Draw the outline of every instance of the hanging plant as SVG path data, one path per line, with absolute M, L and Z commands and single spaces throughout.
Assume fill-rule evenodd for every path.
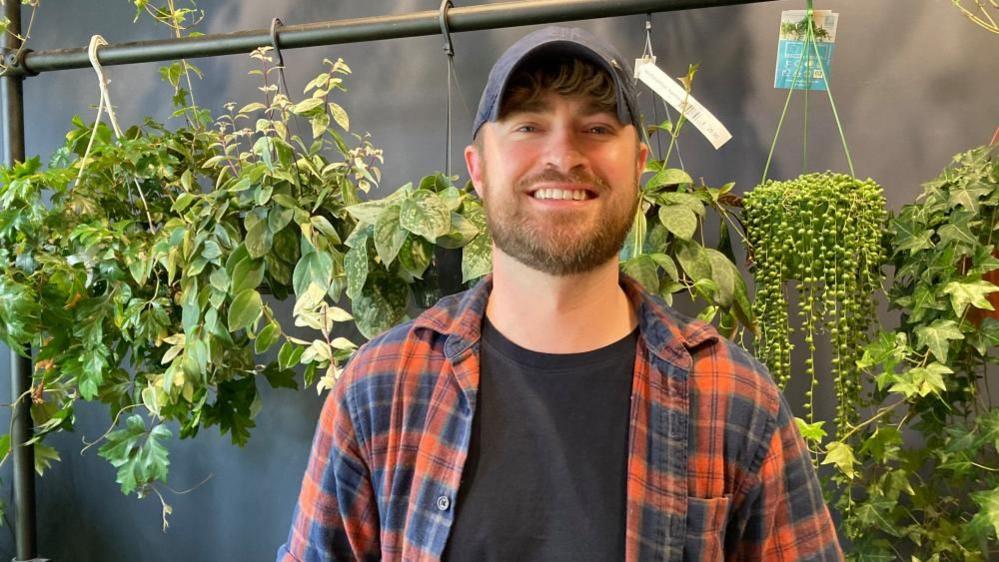
M 486 228 L 484 211 L 469 184 L 460 190 L 453 185 L 451 178 L 440 174 L 424 178 L 416 189 L 410 182 L 384 199 L 374 199 L 347 207 L 346 211 L 358 222 L 345 242 L 349 248 L 344 259 L 348 296 L 352 299 L 358 328 L 368 338 L 401 322 L 405 317 L 408 293 L 413 290 L 414 301 L 421 308 L 430 308 L 442 295 L 437 287 L 426 288 L 424 278 L 436 275 L 435 254 L 438 249 L 453 250 L 463 248 L 462 263 L 462 282 L 466 286 L 491 271 L 491 239 Z
M 669 143 L 662 160 L 650 159 L 644 172 L 651 174 L 640 188 L 640 199 L 633 225 L 620 254 L 622 271 L 639 281 L 647 290 L 662 297 L 668 304 L 672 304 L 674 295 L 684 293 L 707 304 L 698 315 L 703 321 L 714 322 L 722 335 L 739 340 L 745 329 L 754 330 L 756 325 L 744 278 L 737 265 L 730 230 L 734 228 L 741 239 L 743 229 L 737 213 L 742 201 L 731 193 L 735 183 L 729 183 L 717 188 L 698 183 L 683 169 L 670 167 L 669 163 L 677 145 L 679 135 L 686 123 L 686 115 L 681 113 L 675 122 L 668 118 L 648 131 L 648 136 L 668 136 Z M 705 243 L 705 224 L 712 224 L 712 220 L 717 221 L 719 233 L 716 249 Z M 686 92 L 689 97 L 698 66 L 691 65 L 682 81 Z
M 270 46 L 250 54 L 262 67 L 249 73 L 260 78 L 261 100 L 241 106 L 229 102 L 218 119 L 194 102 L 192 78 L 203 75 L 196 66 L 182 59 L 159 70 L 172 89 L 173 115 L 186 123 L 177 129 L 150 120 L 124 131 L 78 119 L 46 167 L 38 157 L 0 171 L 0 338 L 17 352 L 34 358 L 32 388 L 14 400 L 31 401 L 36 469 L 41 475 L 60 456 L 43 441 L 51 432 L 72 430 L 78 400 L 99 401 L 109 406 L 110 428 L 83 450 L 99 445 L 99 454 L 115 466 L 123 494 L 157 495 L 163 504 L 164 530 L 170 509 L 157 485 L 168 480 L 170 425 L 176 423 L 181 439 L 195 436 L 201 428 L 216 426 L 237 445 L 245 445 L 262 404 L 256 386 L 265 379 L 272 387 L 298 388 L 297 371 L 303 372 L 302 382 L 320 391 L 331 386 L 357 344 L 344 337 L 353 326 L 368 338 L 404 319 L 409 302 L 426 306 L 426 296 L 441 293 L 430 267 L 438 250 L 463 251 L 463 283 L 470 284 L 489 270 L 489 239 L 480 205 L 439 173 L 421 180 L 419 189 L 403 188 L 393 195 L 395 215 L 366 225 L 361 195 L 379 186 L 382 154 L 366 137 L 350 133 L 350 118 L 337 99 L 351 70 L 342 60 L 324 61 L 328 68 L 305 86 L 302 100 L 278 88 Z M 169 0 L 161 5 L 136 1 L 136 19 L 146 14 L 169 28 L 171 37 L 186 37 L 204 14 L 195 6 L 178 8 Z M 293 326 L 315 330 L 305 340 L 273 313 L 271 302 L 294 297 Z M 11 448 L 10 435 L 1 435 L 0 460 L 5 461 Z M 447 221 L 425 225 L 444 205 Z
M 800 332 L 806 348 L 805 375 L 810 381 L 806 404 L 806 422 L 813 423 L 813 392 L 816 385 L 816 343 L 822 335 L 828 337 L 832 348 L 831 371 L 836 387 L 838 427 L 844 428 L 856 414 L 855 405 L 861 390 L 860 373 L 855 364 L 875 320 L 874 291 L 880 287 L 883 256 L 881 242 L 886 216 L 885 200 L 881 187 L 871 180 L 861 181 L 843 174 L 815 173 L 787 181 L 767 181 L 746 195 L 744 213 L 753 262 L 753 276 L 757 287 L 754 308 L 761 327 L 756 342 L 757 355 L 766 365 L 780 386 L 785 387 L 792 373 L 792 334 Z M 789 310 L 789 283 L 793 283 L 798 299 L 798 322 L 793 322 Z
M 368 224 L 360 195 L 378 186 L 382 152 L 357 134 L 348 145 L 349 116 L 336 100 L 351 69 L 341 60 L 325 61 L 327 69 L 305 87 L 306 98 L 292 101 L 272 82 L 274 66 L 267 47 L 252 54 L 260 63 L 262 101 L 244 105 L 226 104 L 226 113 L 213 120 L 206 109 L 185 105 L 189 97 L 180 82 L 193 66 L 176 63 L 162 70 L 187 125 L 173 130 L 150 119 L 117 135 L 101 123 L 93 127 L 76 118 L 64 144 L 44 167 L 38 157 L 0 170 L 0 337 L 22 356 L 35 352 L 32 389 L 16 400 L 31 401 L 37 466 L 41 472 L 58 454 L 42 442 L 53 431 L 72 430 L 77 400 L 99 401 L 109 405 L 110 428 L 92 444 L 116 469 L 123 494 L 156 495 L 164 502 L 164 528 L 169 508 L 156 485 L 168 479 L 170 427 L 175 422 L 181 438 L 194 437 L 201 429 L 216 426 L 237 445 L 246 444 L 261 404 L 257 384 L 298 389 L 297 368 L 306 387 L 330 388 L 357 344 L 344 337 L 353 323 L 367 338 L 401 321 L 418 279 L 425 271 L 436 246 L 456 249 L 467 245 L 466 283 L 489 270 L 480 206 L 439 174 L 422 180 L 419 189 L 403 188 L 393 195 L 393 216 Z M 311 329 L 313 336 L 303 338 L 274 313 L 271 302 L 294 297 L 293 326 Z M 10 441 L 0 437 L 0 457 L 6 458 Z

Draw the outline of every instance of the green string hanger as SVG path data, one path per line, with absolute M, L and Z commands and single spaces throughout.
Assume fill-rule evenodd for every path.
M 824 67 L 815 37 L 814 28 L 814 12 L 812 0 L 806 0 L 806 19 L 807 27 L 805 45 L 806 51 L 810 46 L 821 69 L 826 85 L 826 90 L 842 144 L 851 176 L 856 177 L 852 160 L 843 129 L 834 100 L 828 77 L 828 69 Z M 799 61 L 786 99 L 771 146 L 760 183 L 766 181 L 776 145 L 792 97 L 804 66 L 804 62 L 809 57 L 804 54 Z M 805 115 L 804 120 L 805 134 L 803 142 L 803 172 L 807 171 L 808 92 L 806 89 L 805 98 Z

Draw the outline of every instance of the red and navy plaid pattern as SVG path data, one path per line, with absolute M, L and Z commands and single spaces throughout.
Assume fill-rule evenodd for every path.
M 630 418 L 625 561 L 694 560 L 839 561 L 843 556 L 817 478 L 786 402 L 763 367 L 743 350 L 722 337 L 707 323 L 682 317 L 623 273 L 619 282 L 639 312 L 641 334 L 637 345 Z M 335 560 L 374 560 L 435 561 L 441 559 L 454 517 L 455 501 L 468 446 L 478 390 L 480 330 L 492 281 L 489 275 L 467 292 L 447 297 L 415 319 L 387 331 L 359 348 L 330 394 L 322 412 L 287 543 L 278 549 L 280 562 L 313 562 Z

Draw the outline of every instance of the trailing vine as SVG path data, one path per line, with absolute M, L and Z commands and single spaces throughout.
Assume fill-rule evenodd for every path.
M 917 203 L 905 205 L 889 225 L 891 259 L 896 271 L 889 294 L 892 307 L 901 311 L 900 327 L 882 332 L 866 347 L 858 364 L 866 373 L 871 393 L 859 406 L 877 410 L 843 436 L 836 480 L 841 492 L 835 505 L 844 513 L 844 534 L 853 542 L 857 560 L 867 557 L 932 560 L 993 560 L 999 551 L 999 411 L 989 386 L 999 340 L 999 321 L 994 311 L 999 300 L 999 264 L 996 247 L 999 207 L 999 148 L 981 147 L 955 156 L 952 165 L 925 185 Z M 903 439 L 904 434 L 917 432 L 921 439 Z
M 836 421 L 839 431 L 845 431 L 858 414 L 855 406 L 861 393 L 861 374 L 855 365 L 876 321 L 874 293 L 881 285 L 881 268 L 884 258 L 881 244 L 886 216 L 885 201 L 881 187 L 871 180 L 861 181 L 842 174 L 817 173 L 804 175 L 790 181 L 768 181 L 747 194 L 744 201 L 748 240 L 753 252 L 753 275 L 757 288 L 754 309 L 759 319 L 760 329 L 756 343 L 757 355 L 766 365 L 781 387 L 786 386 L 792 374 L 792 336 L 798 331 L 805 346 L 805 375 L 810 384 L 806 392 L 805 417 L 808 424 L 823 423 L 814 421 L 814 392 L 817 384 L 816 343 L 823 335 L 828 337 L 832 347 L 831 368 L 837 399 Z M 798 298 L 797 321 L 793 321 L 789 309 L 790 293 L 787 283 L 792 283 Z
M 263 102 L 225 104 L 226 113 L 205 122 L 206 109 L 176 114 L 199 117 L 174 130 L 148 119 L 116 139 L 108 127 L 76 118 L 64 144 L 45 167 L 37 156 L 0 172 L 0 339 L 24 356 L 33 351 L 35 367 L 31 391 L 16 399 L 31 401 L 37 466 L 42 470 L 59 455 L 43 442 L 48 433 L 73 429 L 77 400 L 100 401 L 108 405 L 111 428 L 92 444 L 116 469 L 123 494 L 156 495 L 163 501 L 164 527 L 170 510 L 156 484 L 167 482 L 171 437 L 193 438 L 201 429 L 216 426 L 238 446 L 246 443 L 261 405 L 258 383 L 297 389 L 299 368 L 304 386 L 330 388 L 357 345 L 346 337 L 352 324 L 369 337 L 400 321 L 419 277 L 428 268 L 427 249 L 432 242 L 456 249 L 467 246 L 467 282 L 483 274 L 483 243 L 476 204 L 439 174 L 421 181 L 421 189 L 397 191 L 399 222 L 381 221 L 371 243 L 384 252 L 383 235 L 398 240 L 393 228 L 416 230 L 421 237 L 403 240 L 393 259 L 361 252 L 363 194 L 378 187 L 382 154 L 364 135 L 349 136 L 349 115 L 336 100 L 351 69 L 341 60 L 326 60 L 326 69 L 306 86 L 304 99 L 293 101 L 276 89 L 268 47 L 251 55 L 260 62 Z M 270 299 L 294 298 L 294 326 L 311 329 L 314 336 L 302 338 L 273 312 Z M 428 231 L 424 220 L 445 204 L 448 220 Z M 0 439 L 0 455 L 5 458 L 11 443 L 8 435 Z M 307 138 L 296 135 L 297 123 L 306 124 Z M 169 70 L 163 76 L 172 86 L 177 75 Z M 369 274 L 357 274 L 362 263 Z

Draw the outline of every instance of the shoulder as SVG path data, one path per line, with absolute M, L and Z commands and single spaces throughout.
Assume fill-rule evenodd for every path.
M 433 332 L 416 328 L 412 319 L 387 330 L 360 346 L 347 363 L 337 383 L 353 402 L 366 402 L 363 397 L 375 398 L 383 389 L 395 387 L 400 379 L 420 374 L 420 367 L 426 367 L 428 360 L 435 354 L 435 336 Z
M 700 320 L 687 317 L 666 306 L 666 321 L 676 322 L 678 331 L 686 335 L 686 348 L 692 361 L 687 381 L 692 447 L 696 452 L 702 449 L 723 451 L 724 461 L 738 467 L 737 473 L 751 472 L 758 469 L 760 458 L 766 454 L 772 436 L 777 429 L 793 422 L 780 390 L 764 365 L 738 344 L 720 335 L 713 326 Z
M 743 347 L 720 334 L 712 324 L 683 314 L 661 302 L 660 313 L 664 322 L 673 324 L 672 330 L 678 334 L 691 361 L 689 379 L 690 388 L 698 397 L 716 399 L 724 398 L 729 401 L 744 402 L 775 417 L 780 409 L 780 391 L 766 367 Z

